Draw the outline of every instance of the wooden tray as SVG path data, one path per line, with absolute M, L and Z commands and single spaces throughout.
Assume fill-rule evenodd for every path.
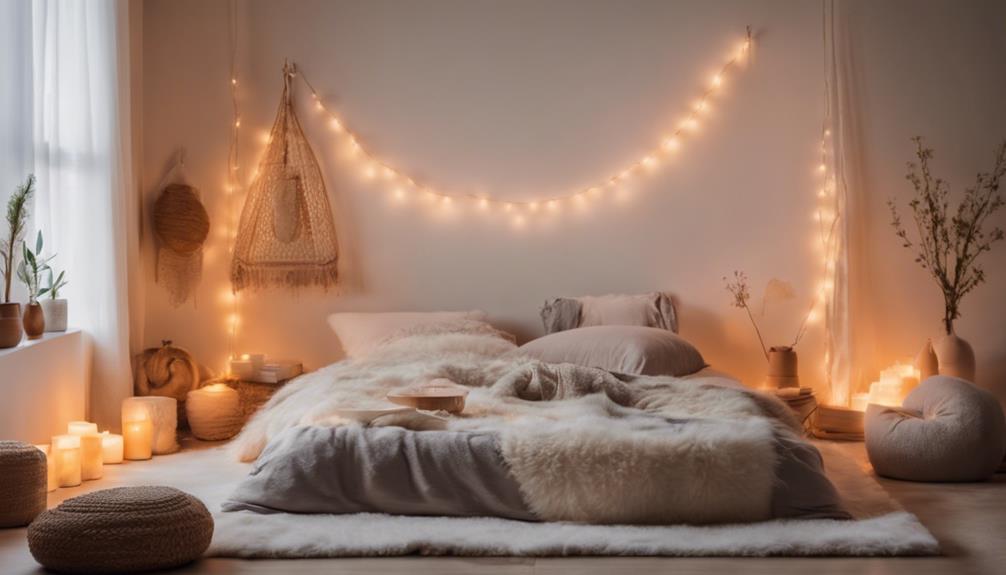
M 427 411 L 445 411 L 451 413 L 459 413 L 463 411 L 469 390 L 446 379 L 436 379 L 427 383 L 393 390 L 386 395 L 387 399 L 394 403 Z

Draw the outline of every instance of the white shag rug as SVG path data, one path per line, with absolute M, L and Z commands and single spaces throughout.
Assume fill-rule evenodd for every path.
M 157 459 L 169 465 L 134 467 L 128 483 L 170 485 L 202 498 L 214 515 L 216 526 L 208 556 L 260 558 L 317 558 L 402 555 L 531 556 L 597 555 L 628 556 L 893 556 L 939 554 L 939 544 L 915 516 L 904 511 L 864 470 L 831 444 L 820 443 L 827 470 L 857 521 L 815 520 L 780 520 L 748 524 L 713 526 L 605 526 L 564 523 L 531 523 L 492 518 L 406 517 L 375 514 L 326 515 L 258 514 L 246 511 L 222 513 L 219 507 L 251 466 L 234 462 L 222 447 L 186 451 Z

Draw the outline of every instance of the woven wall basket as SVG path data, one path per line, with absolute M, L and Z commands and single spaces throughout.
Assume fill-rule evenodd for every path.
M 270 143 L 258 169 L 258 174 L 250 188 L 242 212 L 235 244 L 231 273 L 232 283 L 235 291 L 250 287 L 283 287 L 320 286 L 326 288 L 335 285 L 337 278 L 338 245 L 332 212 L 320 168 L 295 114 L 292 99 L 292 80 L 296 69 L 284 66 L 284 85 L 280 106 L 270 134 Z

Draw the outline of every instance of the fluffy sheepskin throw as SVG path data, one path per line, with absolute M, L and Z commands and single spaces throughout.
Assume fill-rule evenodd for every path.
M 271 437 L 285 429 L 301 425 L 359 425 L 338 417 L 339 409 L 386 406 L 385 393 L 397 387 L 442 377 L 471 388 L 464 415 L 448 419 L 444 427 L 456 430 L 488 430 L 500 433 L 502 454 L 529 507 L 543 520 L 601 523 L 707 523 L 769 520 L 776 459 L 774 433 L 789 433 L 793 423 L 784 405 L 739 387 L 704 384 L 668 377 L 617 377 L 607 372 L 565 364 L 550 365 L 519 355 L 512 342 L 469 322 L 451 327 L 413 330 L 389 341 L 371 356 L 337 363 L 300 378 L 281 389 L 249 423 L 233 444 L 241 460 L 255 460 Z

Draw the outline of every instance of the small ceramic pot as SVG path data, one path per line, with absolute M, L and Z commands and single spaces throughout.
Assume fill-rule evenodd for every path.
M 40 339 L 45 331 L 45 319 L 42 307 L 38 302 L 33 302 L 26 305 L 23 317 L 23 325 L 25 334 L 29 340 Z
M 951 333 L 940 339 L 933 347 L 938 360 L 939 374 L 960 378 L 973 383 L 976 376 L 976 361 L 974 352 L 969 343 L 955 334 Z
M 67 330 L 67 299 L 46 299 L 39 300 L 43 310 L 45 321 L 45 332 L 63 332 Z
M 768 358 L 768 383 L 771 387 L 782 388 L 800 387 L 798 375 L 798 360 L 796 352 L 790 347 L 786 346 L 770 347 Z
M 21 309 L 19 303 L 4 303 L 0 305 L 0 348 L 8 348 L 17 346 L 21 341 L 23 332 L 22 327 Z

